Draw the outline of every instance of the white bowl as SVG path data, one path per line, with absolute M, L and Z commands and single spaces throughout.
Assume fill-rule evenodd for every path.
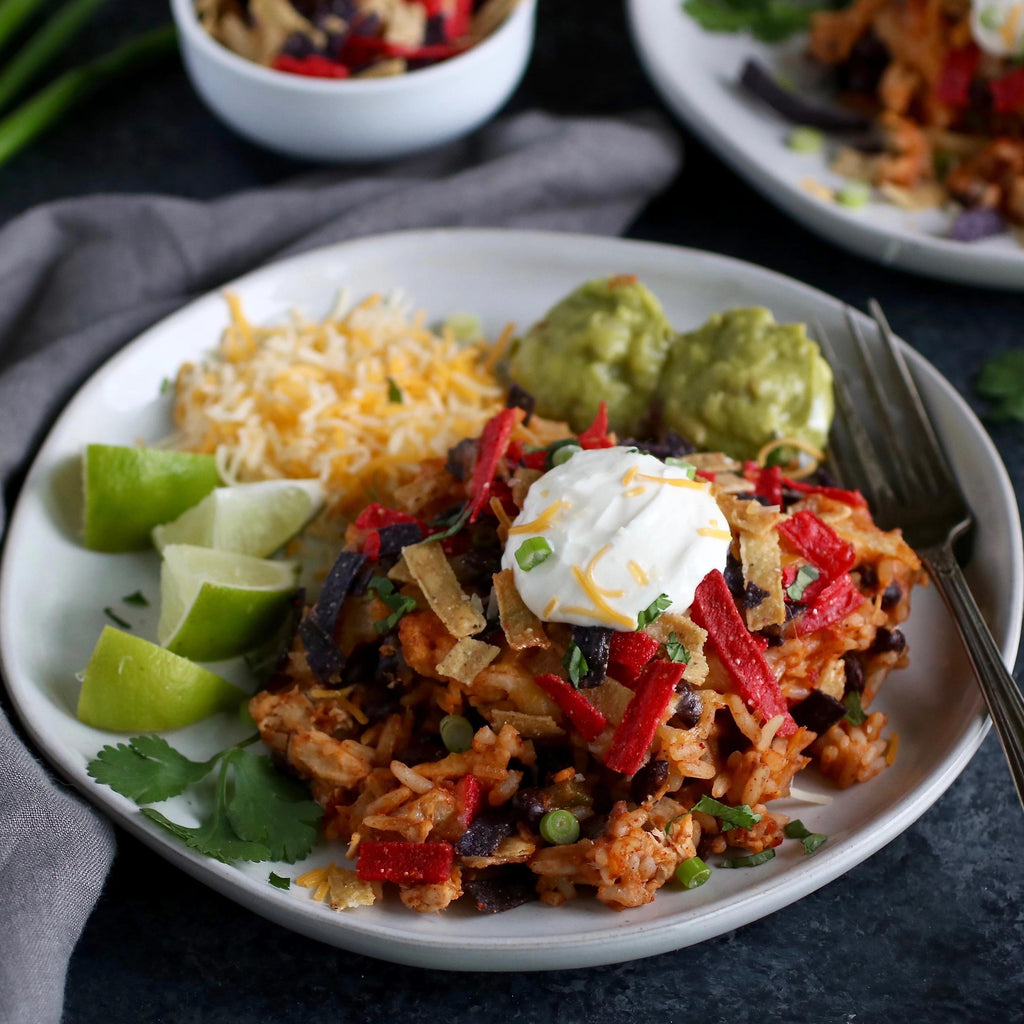
M 186 70 L 201 99 L 227 125 L 248 140 L 291 157 L 319 161 L 369 161 L 395 158 L 460 138 L 488 120 L 511 95 L 523 75 L 532 48 L 536 0 L 521 0 L 506 22 L 473 49 L 437 64 L 395 77 L 336 80 L 312 78 L 269 69 L 240 57 L 210 37 L 197 20 L 192 0 L 170 0 Z

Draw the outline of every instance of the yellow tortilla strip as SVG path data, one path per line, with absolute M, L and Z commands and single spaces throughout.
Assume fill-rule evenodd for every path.
M 786 618 L 784 594 L 782 584 L 781 551 L 777 531 L 764 534 L 740 533 L 740 555 L 744 579 L 766 592 L 766 596 L 758 605 L 746 609 L 746 622 L 749 630 L 754 631 L 770 626 L 784 623 Z
M 484 616 L 462 589 L 439 543 L 435 542 L 425 542 L 404 548 L 402 553 L 407 567 L 423 594 L 429 606 L 443 623 L 450 634 L 458 638 L 468 637 L 480 632 L 486 627 L 486 620 Z
M 477 675 L 485 668 L 501 653 L 500 648 L 466 637 L 460 639 L 437 665 L 436 670 L 441 675 L 453 679 L 467 687 L 471 686 Z
M 541 620 L 525 605 L 514 583 L 514 572 L 510 569 L 506 569 L 492 576 L 499 614 L 499 619 L 510 647 L 514 650 L 522 650 L 531 648 L 550 649 L 551 642 L 545 631 Z
M 779 512 L 770 509 L 753 500 L 742 500 L 730 494 L 718 494 L 715 499 L 734 533 L 747 533 L 759 536 L 766 534 L 775 528 L 781 517 Z
M 555 738 L 564 735 L 564 731 L 549 715 L 533 715 L 511 710 L 503 710 L 499 709 L 491 712 L 489 718 L 492 727 L 499 728 L 510 724 L 523 739 Z
M 404 583 L 413 583 L 414 579 L 408 568 L 403 556 L 400 555 L 398 560 L 387 574 L 388 578 L 395 582 Z

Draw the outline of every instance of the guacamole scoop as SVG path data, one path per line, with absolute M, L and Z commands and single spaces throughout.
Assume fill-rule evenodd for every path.
M 676 337 L 665 364 L 657 393 L 663 404 L 663 424 L 691 440 L 701 450 L 722 451 L 736 458 L 753 459 L 764 444 L 776 438 L 792 437 L 819 448 L 824 446 L 833 415 L 832 371 L 802 324 L 777 324 L 768 308 L 754 307 L 733 309 L 712 315 L 702 327 Z
M 668 349 L 675 334 L 656 297 L 631 274 L 588 281 L 559 302 L 522 337 L 515 340 L 510 349 L 510 377 L 533 395 L 539 415 L 568 422 L 574 431 L 581 432 L 593 421 L 602 400 L 607 403 L 610 428 L 622 435 L 641 434 L 647 422 Z

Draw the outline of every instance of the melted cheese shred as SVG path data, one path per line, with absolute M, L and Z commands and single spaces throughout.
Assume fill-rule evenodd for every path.
M 498 348 L 483 341 L 461 345 L 450 330 L 428 330 L 423 312 L 413 315 L 399 298 L 374 295 L 351 307 L 345 300 L 323 322 L 313 322 L 296 313 L 282 326 L 260 327 L 249 322 L 236 295 L 227 294 L 230 321 L 218 348 L 198 363 L 184 363 L 177 376 L 174 415 L 178 432 L 171 442 L 175 447 L 215 455 L 226 482 L 281 478 L 320 478 L 336 511 L 354 512 L 371 500 L 387 501 L 396 488 L 412 479 L 424 458 L 441 457 L 461 438 L 478 436 L 486 420 L 502 406 L 502 391 L 491 366 Z

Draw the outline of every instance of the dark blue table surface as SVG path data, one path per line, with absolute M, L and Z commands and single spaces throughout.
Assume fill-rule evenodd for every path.
M 792 907 L 696 947 L 618 966 L 530 975 L 449 974 L 399 967 L 325 946 L 283 930 L 202 886 L 123 834 L 110 880 L 70 964 L 66 1024 L 285 1022 L 548 1022 L 826 1022 L 830 1023 L 1024 1021 L 1024 910 L 1020 897 L 1024 820 L 995 739 L 991 735 L 966 770 L 930 811 L 871 859 Z M 633 225 L 630 236 L 708 249 L 771 267 L 861 307 L 872 294 L 882 301 L 897 331 L 934 363 L 980 413 L 972 382 L 987 355 L 1024 343 L 1024 296 L 929 281 L 863 261 L 794 225 L 679 127 L 687 155 L 681 176 Z M 235 139 L 201 107 L 176 63 L 94 101 L 0 172 L 0 218 L 6 220 L 39 201 L 99 191 L 155 191 L 200 198 L 279 181 L 304 168 Z M 618 0 L 541 0 L 536 53 L 512 108 L 537 106 L 562 113 L 618 113 L 659 104 L 635 60 Z M 159 0 L 114 0 L 77 49 L 81 57 L 167 18 Z M 1024 426 L 996 425 L 991 431 L 1018 491 L 1024 486 Z

